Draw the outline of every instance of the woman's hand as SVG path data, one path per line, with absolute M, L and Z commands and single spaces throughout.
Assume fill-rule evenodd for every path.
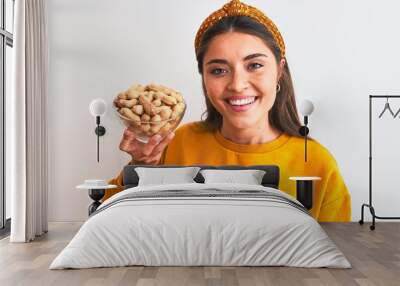
M 143 143 L 137 140 L 135 135 L 133 131 L 128 127 L 124 131 L 122 139 L 119 146 L 120 150 L 125 152 L 132 156 L 132 159 L 141 163 L 155 165 L 159 163 L 161 156 L 163 151 L 173 138 L 175 134 L 173 131 L 164 138 L 157 134 L 150 137 L 148 143 Z

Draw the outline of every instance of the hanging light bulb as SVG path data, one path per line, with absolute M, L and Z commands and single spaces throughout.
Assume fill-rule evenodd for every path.
M 105 114 L 107 110 L 107 106 L 106 102 L 102 99 L 101 98 L 97 98 L 97 99 L 92 100 L 89 106 L 89 108 L 90 114 L 96 118 L 96 124 L 95 133 L 97 136 L 97 162 L 99 162 L 99 137 L 105 135 L 106 131 L 104 127 L 100 125 L 100 118 L 105 115 Z
M 303 136 L 304 136 L 305 142 L 305 162 L 307 162 L 307 136 L 309 133 L 309 128 L 307 127 L 308 123 L 308 116 L 310 116 L 314 110 L 314 105 L 311 101 L 306 99 L 302 101 L 299 107 L 300 112 L 304 117 L 304 124 L 299 130 L 300 135 Z

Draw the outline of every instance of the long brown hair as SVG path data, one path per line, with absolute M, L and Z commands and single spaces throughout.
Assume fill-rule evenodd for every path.
M 218 22 L 207 30 L 202 37 L 198 51 L 196 55 L 198 63 L 198 69 L 203 78 L 203 59 L 211 41 L 215 36 L 229 32 L 240 32 L 256 36 L 263 40 L 273 53 L 278 64 L 281 59 L 281 52 L 270 32 L 261 24 L 249 17 L 245 16 L 224 17 Z M 295 136 L 299 136 L 299 129 L 301 125 L 298 116 L 295 100 L 295 95 L 288 63 L 285 60 L 285 65 L 280 79 L 279 80 L 280 89 L 277 95 L 273 106 L 268 115 L 269 121 L 272 127 L 289 135 Z M 222 116 L 215 108 L 207 97 L 203 79 L 203 92 L 205 96 L 207 110 L 202 115 L 204 125 L 207 129 L 215 131 L 221 128 L 222 124 Z

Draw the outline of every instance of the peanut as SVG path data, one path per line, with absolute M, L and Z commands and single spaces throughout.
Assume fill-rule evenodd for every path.
M 150 124 L 146 123 L 148 124 L 143 124 L 140 126 L 141 130 L 145 132 L 149 131 L 151 127 Z
M 127 100 L 123 99 L 119 99 L 119 105 L 122 107 L 132 108 L 133 106 L 137 104 L 137 99 L 133 99 Z
M 162 103 L 160 99 L 156 99 L 152 101 L 153 106 L 158 107 L 159 107 L 163 104 Z
M 132 111 L 134 112 L 138 115 L 142 115 L 143 113 L 143 106 L 139 104 L 137 105 L 136 105 L 132 107 Z
M 132 85 L 129 89 L 135 90 L 140 92 L 145 91 L 145 86 L 138 84 L 134 85 Z
M 146 90 L 151 91 L 156 91 L 156 92 L 161 90 L 161 86 L 153 83 L 150 84 L 146 86 Z
M 132 89 L 128 89 L 126 93 L 126 97 L 129 99 L 136 99 L 138 98 L 140 94 L 138 90 Z
M 160 125 L 162 124 L 152 124 L 151 128 L 150 130 L 154 133 L 158 133 L 160 130 L 162 126 Z
M 115 98 L 113 102 L 114 106 L 118 108 L 118 109 L 122 107 L 119 102 L 119 98 L 117 98 L 119 97 Z
M 160 113 L 159 113 L 162 120 L 166 120 L 170 118 L 172 113 L 172 110 L 169 108 L 165 108 L 161 109 Z
M 127 95 L 126 92 L 121 92 L 118 94 L 118 98 L 123 99 L 127 99 Z
M 163 126 L 161 127 L 160 132 L 164 133 L 169 131 L 171 129 L 172 125 L 168 122 Z
M 140 125 L 140 117 L 134 113 L 128 108 L 124 108 L 126 107 L 122 108 L 121 107 L 120 113 L 124 116 L 133 121 L 135 122 L 132 122 L 136 125 Z
M 177 92 L 173 92 L 169 95 L 173 97 L 177 100 L 178 103 L 183 102 L 183 98 L 181 94 Z
M 183 103 L 179 103 L 174 106 L 173 107 L 173 111 L 176 112 L 180 113 L 183 112 L 183 111 L 185 107 Z
M 154 115 L 155 113 L 152 106 L 151 101 L 149 101 L 148 97 L 142 94 L 139 98 L 139 101 L 143 106 L 145 113 L 149 114 L 150 115 Z
M 159 91 L 157 91 L 154 96 L 156 100 L 157 99 L 161 99 L 164 95 L 165 94 Z
M 168 105 L 175 105 L 177 104 L 177 100 L 173 97 L 172 96 L 164 95 L 161 99 L 161 101 Z
M 141 117 L 141 121 L 144 122 L 150 122 L 151 117 L 147 114 L 143 114 Z
M 152 91 L 147 91 L 149 92 L 144 92 L 145 96 L 147 97 L 150 102 L 153 101 L 154 95 L 155 93 Z
M 175 111 L 174 110 L 171 114 L 170 118 L 174 120 L 178 118 L 179 116 L 179 112 Z
M 151 119 L 151 122 L 160 122 L 161 120 L 161 119 L 160 115 L 156 114 L 158 115 L 154 115 Z

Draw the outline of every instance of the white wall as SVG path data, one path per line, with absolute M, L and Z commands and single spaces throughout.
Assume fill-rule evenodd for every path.
M 102 121 L 108 132 L 101 140 L 101 163 L 96 162 L 94 119 L 89 115 L 88 104 L 93 98 L 102 97 L 111 105 L 113 96 L 133 83 L 160 83 L 176 88 L 184 94 L 189 106 L 183 122 L 199 119 L 204 106 L 194 53 L 193 43 L 196 31 L 204 18 L 226 2 L 222 0 L 169 0 L 137 1 L 123 0 L 50 0 L 48 6 L 49 12 L 50 64 L 49 106 L 50 173 L 49 221 L 81 221 L 87 218 L 87 207 L 90 202 L 86 192 L 76 190 L 74 186 L 89 178 L 110 178 L 116 175 L 129 158 L 117 149 L 124 128 L 111 109 Z M 287 54 L 298 98 L 308 98 L 314 101 L 316 108 L 310 119 L 311 135 L 328 147 L 337 160 L 352 196 L 353 204 L 353 220 L 359 220 L 361 203 L 368 200 L 368 95 L 377 93 L 400 94 L 400 39 L 399 35 L 400 19 L 398 15 L 400 5 L 399 1 L 347 0 L 326 1 L 308 0 L 295 1 L 287 0 L 248 0 L 247 3 L 258 7 L 267 13 L 279 27 L 287 45 Z M 399 215 L 400 192 L 397 172 L 400 155 L 398 148 L 400 119 L 375 119 L 374 149 L 375 163 L 374 184 L 375 204 L 379 215 Z M 379 114 L 384 105 L 384 101 L 378 101 L 374 113 Z M 400 100 L 391 102 L 397 111 L 400 106 Z

